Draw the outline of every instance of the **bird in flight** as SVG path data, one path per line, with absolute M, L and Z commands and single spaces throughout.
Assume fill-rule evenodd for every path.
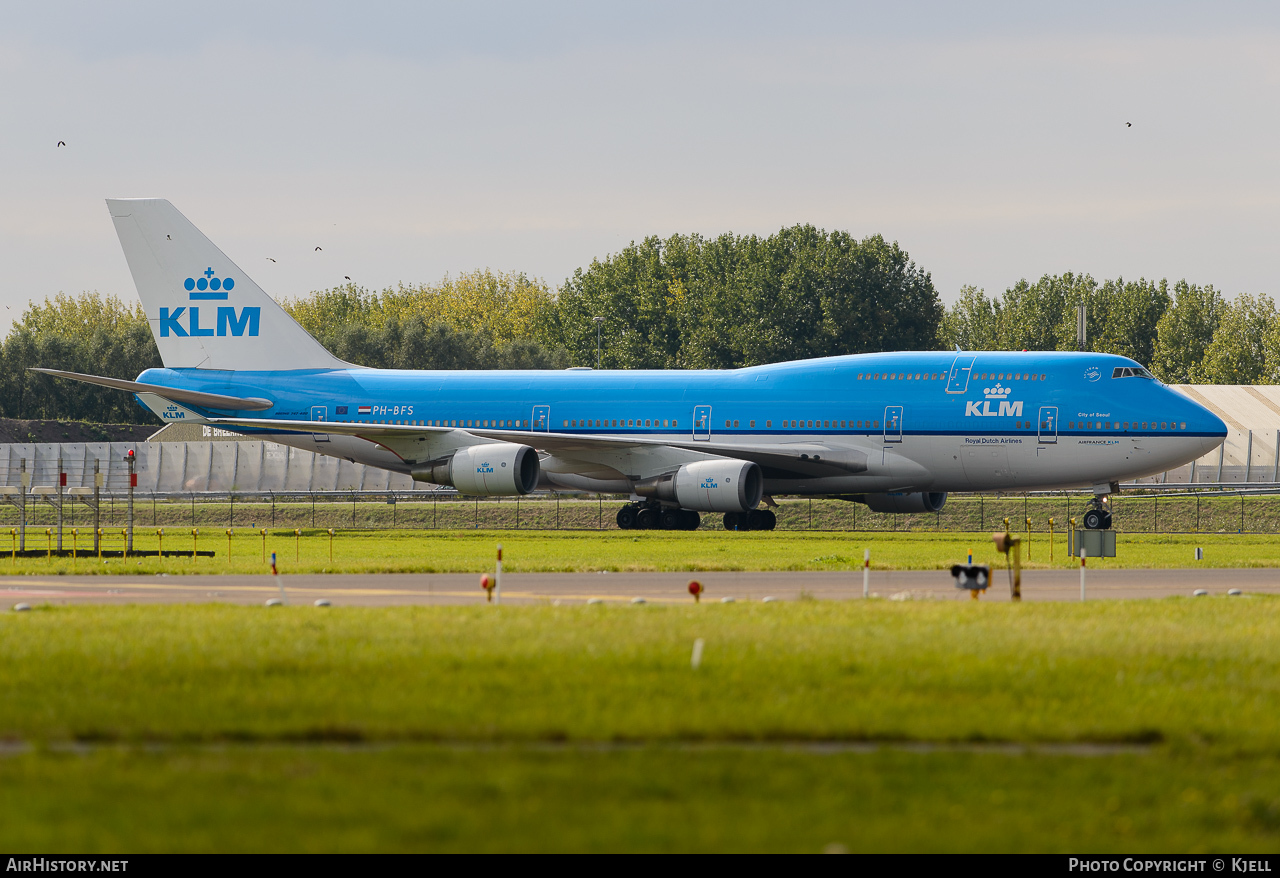
M 350 281 L 352 280 L 350 276 L 344 276 L 345 280 Z
M 1131 122 L 1127 122 L 1125 123 L 1127 128 L 1131 128 L 1132 127 L 1132 123 Z
M 267 260 L 272 262 L 275 263 L 278 261 L 273 258 L 269 257 L 266 257 Z
M 318 252 L 322 250 L 322 248 L 318 246 L 316 246 L 315 249 L 316 252 Z
M 57 146 L 58 148 L 66 146 L 66 145 L 65 141 L 58 141 Z

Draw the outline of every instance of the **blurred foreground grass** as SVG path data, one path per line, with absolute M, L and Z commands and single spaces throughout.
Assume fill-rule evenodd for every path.
M 204 606 L 60 607 L 0 615 L 0 737 L 16 743 L 0 759 L 0 844 L 12 849 L 60 851 L 241 850 L 818 850 L 833 844 L 852 850 L 1268 851 L 1280 836 L 1280 599 L 1245 597 L 1061 604 L 798 602 L 655 606 L 329 608 Z M 694 638 L 705 640 L 704 664 L 694 672 L 688 659 Z M 840 742 L 869 742 L 866 753 L 841 750 Z
M 864 549 L 871 549 L 873 569 L 944 569 L 973 553 L 975 562 L 1004 566 L 1005 558 L 994 551 L 990 533 L 781 532 L 743 533 L 710 530 L 693 532 L 555 531 L 337 531 L 331 540 L 326 530 L 270 530 L 265 541 L 257 530 L 237 529 L 229 542 L 225 532 L 204 531 L 194 539 L 190 529 L 165 529 L 164 551 L 214 550 L 216 557 L 150 557 L 100 560 L 87 550 L 77 558 L 17 558 L 0 548 L 0 575 L 242 573 L 264 573 L 270 553 L 277 553 L 280 569 L 285 573 L 476 572 L 492 569 L 496 545 L 504 545 L 504 569 L 514 572 L 760 570 L 852 570 L 862 567 Z M 1280 567 L 1280 535 L 1171 535 L 1119 534 L 1116 559 L 1089 559 L 1096 568 Z M 1074 567 L 1078 560 L 1067 557 L 1065 535 L 1055 535 L 1052 548 L 1047 534 L 1034 534 L 1024 542 L 1023 565 L 1032 569 Z M 156 552 L 161 542 L 154 529 L 137 529 L 134 548 Z M 44 532 L 28 535 L 28 549 L 45 549 Z M 118 528 L 103 548 L 120 550 L 121 544 Z M 1205 548 L 1205 560 L 1194 562 L 1194 547 Z M 71 549 L 69 533 L 64 544 Z
M 1280 758 L 1163 753 L 1096 756 L 946 752 L 815 753 L 781 749 L 651 747 L 623 751 L 514 747 L 483 749 L 399 744 L 385 748 L 343 750 L 325 747 L 148 750 L 110 747 L 86 753 L 36 753 L 0 758 L 0 846 L 13 850 L 86 852 L 637 851 L 1004 851 L 1080 853 L 1275 852 L 1280 840 Z
M 691 605 L 353 608 L 198 606 L 73 606 L 0 614 L 0 737 L 49 741 L 673 741 L 867 740 L 1211 743 L 1264 752 L 1280 741 L 1280 598 L 1246 597 L 1074 603 L 815 601 Z M 697 637 L 706 643 L 701 669 L 690 670 L 690 650 Z

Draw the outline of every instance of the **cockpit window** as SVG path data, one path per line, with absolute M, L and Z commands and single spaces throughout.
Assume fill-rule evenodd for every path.
M 1146 369 L 1142 367 L 1114 367 L 1112 378 L 1139 377 L 1154 380 L 1154 376 Z

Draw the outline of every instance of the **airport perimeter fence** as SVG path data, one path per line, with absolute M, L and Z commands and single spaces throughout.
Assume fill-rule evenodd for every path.
M 289 528 L 356 530 L 412 529 L 431 530 L 617 530 L 616 514 L 628 499 L 619 495 L 536 494 L 518 498 L 479 498 L 462 496 L 450 490 L 408 492 L 212 493 L 165 494 L 134 491 L 133 526 L 233 529 Z M 940 513 L 879 514 L 860 504 L 836 500 L 776 497 L 777 531 L 792 532 L 989 532 L 1009 527 L 1017 532 L 1064 533 L 1086 510 L 1092 495 L 1081 493 L 1050 494 L 950 495 Z M 1120 494 L 1111 501 L 1115 530 L 1122 533 L 1217 533 L 1280 534 L 1280 493 L 1255 495 L 1206 492 L 1199 494 L 1154 495 Z M 91 495 L 77 495 L 49 493 L 26 496 L 25 519 L 28 530 L 57 526 L 60 514 L 64 527 L 125 527 L 129 521 L 127 492 L 102 492 L 96 518 Z M 8 494 L 0 508 L 0 529 L 20 527 L 24 511 L 17 496 Z M 721 514 L 703 513 L 701 530 L 723 528 Z
M 618 495 L 536 494 L 520 498 L 464 498 L 451 489 L 414 482 L 406 476 L 267 442 L 218 442 L 10 444 L 0 446 L 0 528 L 28 527 L 123 527 L 129 524 L 130 465 L 134 468 L 133 519 L 135 527 L 242 528 L 612 530 L 627 498 Z M 939 513 L 889 514 L 872 512 L 864 505 L 836 500 L 777 498 L 778 531 L 981 532 L 1003 529 L 1006 517 L 1012 530 L 1031 533 L 1064 532 L 1082 516 L 1092 496 L 1082 491 L 1022 494 L 953 494 Z M 1134 533 L 1280 533 L 1280 484 L 1139 484 L 1112 499 L 1115 531 Z M 703 514 L 702 529 L 722 528 L 722 515 Z

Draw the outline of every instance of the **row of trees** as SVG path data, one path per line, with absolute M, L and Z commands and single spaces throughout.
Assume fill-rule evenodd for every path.
M 336 355 L 363 365 L 412 368 L 539 367 L 596 364 L 598 350 L 604 368 L 724 368 L 853 352 L 934 347 L 944 310 L 928 274 L 916 267 L 902 249 L 876 235 L 859 241 L 842 232 L 828 233 L 810 226 L 795 226 L 768 237 L 724 235 L 712 240 L 695 235 L 652 237 L 575 272 L 558 291 L 523 275 L 476 272 L 435 285 L 401 286 L 375 293 L 349 284 L 284 304 L 291 314 Z M 438 344 L 420 341 L 433 333 L 470 341 L 475 356 L 458 358 Z
M 877 235 L 859 241 L 843 232 L 828 233 L 810 226 L 794 226 L 767 237 L 725 235 L 712 239 L 677 234 L 664 240 L 653 237 L 576 272 L 559 291 L 553 342 L 566 348 L 577 363 L 594 364 L 597 338 L 593 317 L 603 317 L 600 340 L 604 368 L 728 368 L 787 360 L 858 352 L 935 347 L 943 308 L 929 274 L 916 266 L 905 251 Z
M 1076 305 L 1088 305 L 1088 347 L 1133 357 L 1170 383 L 1280 383 L 1280 328 L 1271 299 L 1242 296 L 1228 302 L 1215 288 L 1182 282 L 1105 280 L 1070 273 L 1017 284 L 995 297 L 967 286 L 951 309 L 944 309 L 929 276 L 895 243 L 797 225 L 767 237 L 678 235 L 648 238 L 575 272 L 558 290 L 523 274 L 476 271 L 433 284 L 403 285 L 375 292 L 350 284 L 283 303 L 292 316 L 336 355 L 352 363 L 381 368 L 432 369 L 553 369 L 596 364 L 597 344 L 604 368 L 724 368 L 856 352 L 934 348 L 1055 350 L 1076 348 Z M 59 296 L 29 307 L 0 346 L 0 416 L 146 423 L 153 419 L 124 393 L 56 380 L 27 370 L 34 365 L 127 378 L 161 364 L 143 309 L 108 295 Z
M 162 365 L 145 313 L 140 304 L 127 305 L 117 297 L 88 294 L 70 296 L 60 293 L 52 299 L 30 305 L 0 346 L 0 416 L 16 418 L 81 420 L 102 423 L 151 423 L 157 419 L 141 409 L 129 394 L 30 372 L 31 367 L 44 367 L 130 379 L 146 369 Z
M 1155 375 L 1168 383 L 1206 383 L 1229 384 L 1280 383 L 1280 331 L 1275 304 L 1270 298 L 1241 295 L 1230 301 L 1212 286 L 1179 282 L 1116 279 L 1098 282 L 1089 275 L 1067 274 L 1043 277 L 1033 284 L 1023 280 L 997 297 L 989 298 L 980 290 L 967 286 L 942 320 L 939 337 L 943 343 L 973 350 L 1073 350 L 1077 348 L 1077 305 L 1086 305 L 1088 350 L 1122 354 L 1149 366 Z
M 486 270 L 446 279 L 438 285 L 397 286 L 376 293 L 351 284 L 283 303 L 287 311 L 331 352 L 346 361 L 375 368 L 432 369 L 558 369 L 572 365 L 569 355 L 547 330 L 556 324 L 556 296 L 544 282 L 515 273 L 502 274 Z

